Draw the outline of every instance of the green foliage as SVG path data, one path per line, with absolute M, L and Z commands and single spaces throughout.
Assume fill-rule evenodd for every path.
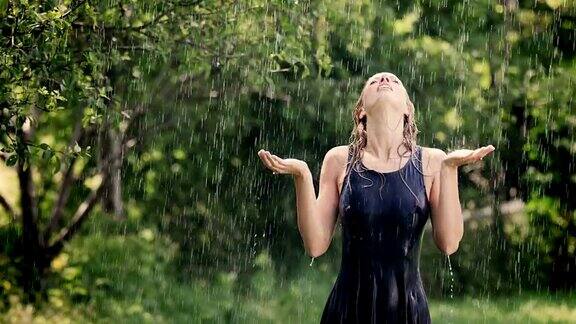
M 573 215 L 576 211 L 576 204 L 573 198 L 576 191 L 576 173 L 572 167 L 576 150 L 573 137 L 575 126 L 576 107 L 573 101 L 574 94 L 574 69 L 559 66 L 546 72 L 540 69 L 527 69 L 521 79 L 522 84 L 510 99 L 514 108 L 509 115 L 505 114 L 505 122 L 518 127 L 520 132 L 519 144 L 514 151 L 523 158 L 521 162 L 520 186 L 525 190 L 527 203 L 525 214 L 528 221 L 528 231 L 521 242 L 516 242 L 519 249 L 540 260 L 544 278 L 549 278 L 544 283 L 556 288 L 565 287 L 572 287 L 576 284 L 572 270 L 576 265 L 576 220 Z
M 60 278 L 51 283 L 50 298 L 46 304 L 38 306 L 24 304 L 15 296 L 10 297 L 10 307 L 0 318 L 4 322 L 65 323 L 69 322 L 104 323 L 119 321 L 124 323 L 225 322 L 243 323 L 264 322 L 280 322 L 288 318 L 297 323 L 317 323 L 328 293 L 335 279 L 335 274 L 323 260 L 317 260 L 312 267 L 304 266 L 294 280 L 280 279 L 274 272 L 269 254 L 265 252 L 259 253 L 254 259 L 255 273 L 246 282 L 242 283 L 243 278 L 232 272 L 218 272 L 212 281 L 195 279 L 187 283 L 173 279 L 173 262 L 177 247 L 165 237 L 150 229 L 143 228 L 138 232 L 121 235 L 105 235 L 93 233 L 90 237 L 76 239 L 57 260 L 52 266 Z M 572 318 L 576 308 L 573 296 L 569 294 L 559 295 L 527 294 L 510 294 L 504 297 L 484 296 L 457 297 L 452 300 L 447 298 L 429 298 L 432 319 L 449 319 L 456 322 L 500 322 L 505 320 L 543 322 L 555 321 L 566 322 Z M 83 289 L 89 292 L 88 298 L 75 298 L 70 287 L 75 287 L 76 291 Z
M 0 149 L 9 168 L 22 164 L 33 167 L 39 199 L 39 225 L 47 224 L 58 193 L 63 171 L 75 157 L 77 179 L 66 207 L 66 220 L 91 190 L 101 157 L 110 153 L 97 134 L 108 129 L 126 131 L 128 148 L 121 173 L 127 218 L 118 222 L 127 232 L 118 231 L 106 215 L 78 237 L 51 263 L 47 303 L 31 310 L 22 304 L 16 264 L 19 256 L 13 248 L 24 228 L 14 222 L 0 229 L 4 246 L 0 258 L 2 309 L 52 318 L 49 307 L 90 320 L 170 321 L 251 319 L 278 320 L 297 314 L 300 320 L 319 315 L 309 304 L 321 305 L 330 285 L 316 282 L 337 270 L 336 250 L 328 254 L 319 274 L 299 271 L 306 260 L 296 225 L 292 178 L 269 177 L 255 153 L 262 147 L 282 157 L 305 159 L 317 181 L 322 157 L 329 148 L 347 143 L 352 126 L 351 110 L 368 75 L 387 70 L 402 78 L 415 105 L 420 144 L 445 149 L 495 144 L 498 154 L 484 167 L 463 167 L 461 180 L 462 204 L 471 209 L 518 197 L 528 202 L 521 226 L 500 236 L 497 225 L 469 222 L 459 251 L 452 258 L 457 293 L 483 294 L 573 284 L 575 239 L 574 170 L 574 87 L 573 6 L 557 1 L 522 3 L 514 10 L 492 1 L 467 2 L 434 0 L 402 3 L 379 3 L 367 1 L 296 2 L 272 1 L 225 2 L 217 1 L 134 1 L 82 2 L 0 1 Z M 447 265 L 430 240 L 423 247 L 422 267 L 433 296 L 447 295 Z M 83 141 L 69 141 L 78 124 L 89 134 Z M 19 131 L 28 123 L 36 129 L 34 137 L 27 142 Z M 552 272 L 552 265 L 573 269 L 567 272 Z M 69 310 L 81 304 L 83 316 Z M 141 107 L 146 113 L 141 117 L 132 113 Z M 561 281 L 549 283 L 550 277 L 558 275 Z

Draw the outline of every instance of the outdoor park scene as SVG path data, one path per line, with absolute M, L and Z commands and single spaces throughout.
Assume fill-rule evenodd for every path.
M 0 323 L 336 323 L 355 316 L 376 322 L 427 323 L 425 315 L 435 323 L 576 323 L 576 0 L 281 1 L 123 0 L 0 0 Z M 419 202 L 413 215 L 373 213 L 359 208 L 393 209 L 401 201 Z M 346 167 L 348 147 L 360 155 L 364 173 Z M 399 243 L 403 234 L 408 239 L 401 259 L 397 248 L 377 242 Z M 395 156 L 398 146 L 412 148 L 409 160 Z M 393 278 L 380 285 L 375 267 Z M 388 267 L 409 257 L 410 266 Z M 380 235 L 370 235 L 382 225 Z

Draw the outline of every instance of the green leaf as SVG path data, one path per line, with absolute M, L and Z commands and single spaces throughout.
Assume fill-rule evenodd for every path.
M 53 173 L 57 173 L 60 169 L 60 166 L 61 162 L 60 158 L 57 157 L 59 156 L 54 156 L 54 164 Z
M 54 151 L 53 151 L 49 149 L 44 151 L 43 150 L 42 157 L 42 158 L 47 160 L 49 159 L 54 155 Z
M 9 0 L 0 0 L 0 16 L 4 16 L 7 7 L 8 1 Z
M 12 154 L 6 161 L 6 165 L 9 166 L 14 166 L 18 160 L 18 155 L 16 154 Z

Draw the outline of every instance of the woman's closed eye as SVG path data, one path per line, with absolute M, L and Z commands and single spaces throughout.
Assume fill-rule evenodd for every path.
M 378 81 L 374 80 L 369 83 L 371 85 L 375 83 L 376 82 Z M 397 84 L 401 83 L 397 80 L 393 80 L 393 82 L 396 82 Z

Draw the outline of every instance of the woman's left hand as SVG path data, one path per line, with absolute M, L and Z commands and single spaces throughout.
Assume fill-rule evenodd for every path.
M 463 149 L 456 150 L 447 154 L 442 163 L 447 166 L 453 167 L 457 167 L 462 165 L 476 162 L 480 160 L 485 156 L 495 150 L 495 146 L 490 145 L 479 148 L 475 150 Z

